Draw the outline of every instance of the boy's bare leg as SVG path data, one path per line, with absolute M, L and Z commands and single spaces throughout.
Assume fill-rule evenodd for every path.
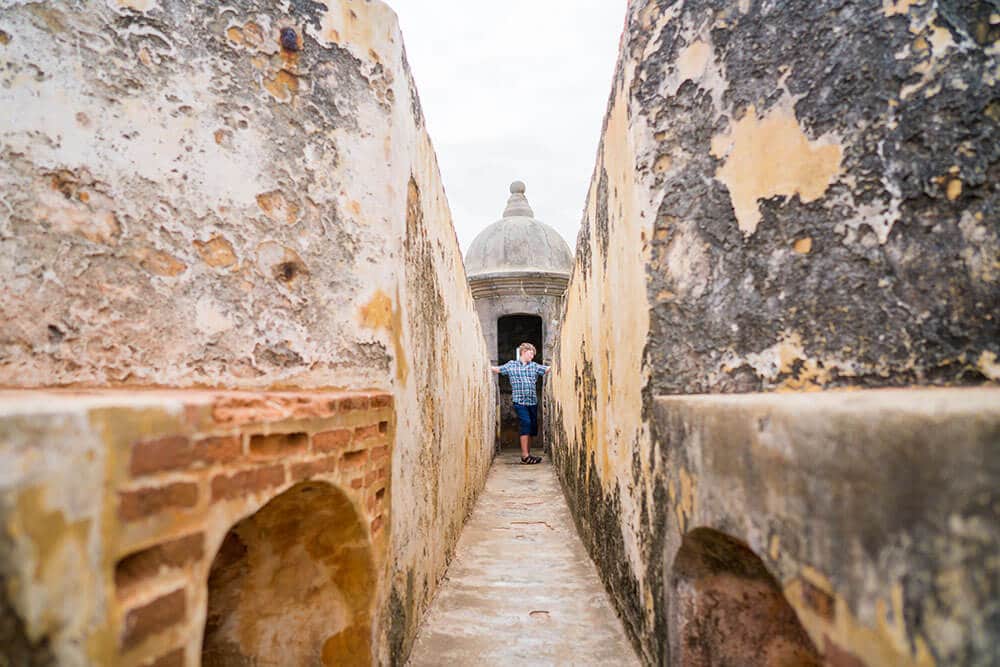
M 522 453 L 522 457 L 528 457 L 530 449 L 530 436 L 526 435 L 520 435 L 520 445 Z

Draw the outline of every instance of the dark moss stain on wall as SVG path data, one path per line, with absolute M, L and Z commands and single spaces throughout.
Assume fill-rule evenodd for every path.
M 1000 211 L 1000 93 L 986 82 L 998 61 L 983 48 L 997 29 L 988 24 L 986 3 L 950 3 L 940 7 L 934 26 L 943 30 L 934 36 L 960 45 L 932 56 L 929 28 L 913 35 L 908 23 L 934 10 L 934 3 L 910 7 L 910 15 L 887 18 L 871 3 L 797 0 L 770 7 L 754 1 L 743 16 L 730 3 L 699 1 L 674 5 L 679 14 L 664 27 L 654 52 L 639 63 L 632 103 L 661 137 L 656 154 L 686 156 L 682 168 L 655 177 L 664 195 L 657 215 L 664 231 L 653 243 L 649 275 L 653 367 L 671 370 L 654 374 L 655 393 L 738 392 L 770 388 L 790 380 L 830 387 L 979 383 L 987 379 L 977 361 L 983 350 L 1000 355 L 1000 283 L 995 265 Z M 760 116 L 791 96 L 798 122 L 811 141 L 827 133 L 841 141 L 844 152 L 841 172 L 821 198 L 804 204 L 797 195 L 758 200 L 762 218 L 755 233 L 745 238 L 738 227 L 727 187 L 713 176 L 724 161 L 709 154 L 712 137 L 725 131 L 753 105 Z M 697 34 L 714 44 L 713 61 L 724 70 L 728 84 L 721 101 L 730 120 L 719 119 L 709 91 L 691 80 L 682 83 L 674 96 L 663 95 L 661 83 L 691 39 L 683 26 L 702 26 Z M 772 346 L 788 331 L 801 336 L 804 358 L 781 377 L 760 375 L 747 364 L 723 362 L 728 352 L 738 360 Z M 673 279 L 665 269 L 669 251 L 683 241 L 704 255 L 694 274 Z M 877 219 L 882 211 L 896 219 L 884 243 L 879 243 Z M 646 39 L 633 11 L 627 37 L 640 48 Z M 796 253 L 794 243 L 809 238 L 812 250 Z M 926 82 L 918 70 L 933 59 Z M 676 297 L 657 302 L 664 291 Z M 918 86 L 903 98 L 907 86 Z
M 7 597 L 8 583 L 4 577 L 0 577 L 0 656 L 5 664 L 21 667 L 53 667 L 58 664 L 50 649 L 48 639 L 44 638 L 38 641 L 34 641 L 29 638 L 23 621 Z
M 919 549 L 913 557 L 914 569 L 903 579 L 904 601 L 904 616 L 908 628 L 914 628 L 913 636 L 926 640 L 940 664 L 970 665 L 987 664 L 996 657 L 996 648 L 1000 642 L 1000 610 L 986 601 L 1000 599 L 1000 569 L 989 564 L 994 561 L 998 543 L 985 535 L 973 533 L 953 536 L 947 543 L 938 536 L 934 536 L 930 526 L 922 527 L 916 532 Z M 981 492 L 978 498 L 971 500 L 958 513 L 967 524 L 986 525 L 997 522 L 1000 493 L 995 488 Z M 973 601 L 955 595 L 955 590 L 949 588 L 938 564 L 940 553 L 947 548 L 962 554 L 960 567 L 965 574 L 967 586 L 975 591 Z M 945 619 L 962 619 L 967 630 L 967 641 L 947 652 L 940 650 L 928 635 L 928 627 Z M 981 615 L 970 615 L 968 606 L 972 602 L 985 612 Z
M 388 608 L 388 632 L 387 637 L 389 649 L 389 664 L 393 667 L 402 667 L 405 663 L 410 651 L 417 629 L 419 617 L 418 611 L 415 607 L 414 590 L 414 579 L 413 570 L 406 572 L 406 580 L 405 589 L 401 592 L 398 586 L 394 584 L 391 590 Z
M 416 372 L 414 376 L 421 383 L 416 390 L 421 409 L 422 431 L 425 435 L 425 442 L 420 452 L 418 470 L 423 471 L 425 489 L 432 513 L 425 516 L 426 529 L 431 530 L 432 516 L 435 522 L 444 509 L 441 505 L 436 463 L 445 456 L 442 435 L 444 417 L 440 402 L 444 396 L 442 367 L 450 353 L 450 340 L 440 335 L 446 329 L 447 310 L 434 262 L 435 250 L 424 225 L 421 192 L 412 175 L 408 185 L 406 228 L 404 243 L 404 269 L 407 286 L 407 309 L 411 314 L 413 334 L 409 352 Z
M 638 579 L 630 564 L 620 523 L 622 514 L 619 487 L 608 493 L 603 490 L 593 453 L 587 454 L 585 444 L 603 436 L 593 431 L 596 406 L 596 382 L 591 362 L 582 346 L 580 352 L 581 364 L 575 376 L 575 395 L 580 416 L 579 442 L 569 442 L 569 435 L 562 430 L 563 414 L 561 406 L 550 401 L 549 390 L 545 391 L 546 410 L 552 417 L 545 425 L 547 438 L 552 444 L 552 459 L 578 533 L 596 565 L 601 579 L 613 600 L 631 642 L 647 664 L 662 664 L 667 649 L 665 608 L 656 605 L 651 616 L 647 614 Z M 640 549 L 647 567 L 643 574 L 644 584 L 656 599 L 661 599 L 664 583 L 661 557 L 667 527 L 664 522 L 650 519 L 648 506 L 643 498 Z M 658 485 L 654 496 L 660 508 L 666 508 L 666 486 L 664 482 Z M 632 464 L 638 476 L 639 464 L 636 454 Z
M 601 167 L 596 196 L 596 215 L 594 228 L 600 251 L 603 265 L 607 267 L 608 249 L 610 235 L 609 224 L 608 197 L 608 176 L 606 168 Z

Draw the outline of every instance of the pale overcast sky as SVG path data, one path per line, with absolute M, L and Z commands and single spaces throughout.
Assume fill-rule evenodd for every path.
M 626 11 L 626 0 L 387 0 L 398 14 L 409 60 L 441 170 L 463 254 L 481 229 L 500 218 L 513 180 L 523 180 L 527 186 L 526 195 L 538 219 L 554 227 L 573 249 L 581 220 L 617 56 L 617 49 Z

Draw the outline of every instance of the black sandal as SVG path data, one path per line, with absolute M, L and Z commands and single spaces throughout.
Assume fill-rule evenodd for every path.
M 541 463 L 542 459 L 540 457 L 530 456 L 525 457 L 521 457 L 521 464 L 536 464 Z

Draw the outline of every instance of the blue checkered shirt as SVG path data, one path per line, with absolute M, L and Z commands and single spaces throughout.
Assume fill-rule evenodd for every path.
M 508 376 L 512 386 L 513 394 L 512 398 L 513 402 L 523 405 L 537 405 L 536 378 L 542 376 L 548 371 L 549 366 L 541 365 L 533 361 L 526 364 L 518 360 L 512 360 L 499 367 L 500 374 Z

